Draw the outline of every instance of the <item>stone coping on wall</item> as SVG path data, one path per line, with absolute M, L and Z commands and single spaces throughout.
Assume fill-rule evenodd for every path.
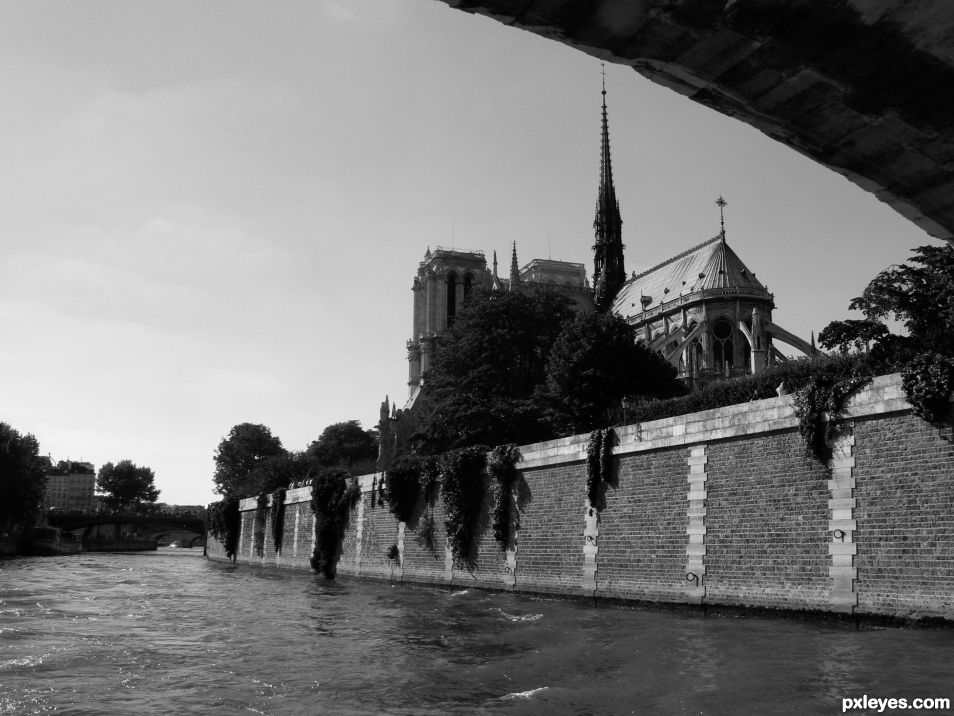
M 293 504 L 305 502 L 310 502 L 312 494 L 310 483 L 298 487 L 286 489 L 285 504 Z M 358 482 L 361 492 L 370 492 L 374 483 L 375 473 L 370 474 L 357 477 Z M 257 497 L 242 498 L 239 505 L 242 512 L 253 511 L 257 508 Z M 270 494 L 268 496 L 268 505 L 271 506 L 272 498 Z
M 613 447 L 613 454 L 622 455 L 645 451 L 703 443 L 774 431 L 794 429 L 798 427 L 793 394 L 759 400 L 615 428 L 619 443 Z M 852 397 L 842 415 L 842 419 L 855 419 L 887 413 L 911 410 L 902 388 L 900 373 L 875 377 L 871 382 Z M 588 433 L 560 439 L 521 446 L 522 461 L 516 466 L 520 469 L 531 469 L 570 461 L 585 460 L 589 437 Z
M 780 430 L 797 429 L 793 394 L 764 399 L 615 428 L 619 443 L 613 447 L 613 454 L 620 455 L 709 442 Z M 876 376 L 871 382 L 852 397 L 842 415 L 842 419 L 856 419 L 887 413 L 911 410 L 903 390 L 900 373 Z M 581 434 L 563 438 L 521 446 L 522 459 L 517 465 L 518 469 L 532 469 L 560 463 L 585 460 L 590 434 Z M 311 500 L 311 486 L 307 485 L 286 490 L 285 504 L 305 502 Z M 366 494 L 373 488 L 375 473 L 357 477 L 361 491 Z M 256 510 L 256 497 L 241 499 L 240 511 Z

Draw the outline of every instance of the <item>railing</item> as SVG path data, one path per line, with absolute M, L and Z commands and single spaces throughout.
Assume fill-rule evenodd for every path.
M 738 287 L 736 288 L 721 288 L 705 289 L 680 296 L 649 309 L 643 309 L 629 316 L 630 323 L 650 320 L 680 307 L 700 302 L 705 299 L 725 297 L 755 297 L 774 302 L 774 295 L 765 291 L 756 289 Z

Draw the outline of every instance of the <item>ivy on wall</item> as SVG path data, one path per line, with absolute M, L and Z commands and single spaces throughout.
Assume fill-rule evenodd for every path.
M 264 543 L 266 523 L 266 513 L 268 502 L 268 496 L 265 492 L 257 496 L 256 509 L 254 515 L 253 542 L 253 550 L 255 555 L 262 557 L 264 549 Z
M 312 488 L 311 508 L 315 518 L 315 542 L 314 551 L 310 562 L 313 569 L 330 579 L 335 578 L 336 566 L 344 534 L 352 509 L 360 498 L 360 491 L 355 480 L 344 470 L 330 470 L 313 479 Z
M 421 487 L 421 460 L 417 456 L 407 455 L 396 458 L 386 472 L 385 493 L 390 512 L 401 522 L 412 523 L 415 519 L 419 510 L 419 503 L 422 492 Z
M 476 564 L 476 537 L 484 494 L 483 472 L 486 466 L 486 447 L 476 446 L 445 452 L 440 459 L 440 492 L 445 508 L 445 528 L 455 564 L 467 568 L 473 568 Z
M 612 428 L 592 431 L 587 446 L 586 461 L 587 495 L 590 506 L 597 509 L 602 509 L 603 486 L 612 482 L 613 477 L 612 468 L 612 449 L 614 434 Z
M 207 506 L 207 530 L 212 537 L 223 544 L 227 557 L 234 561 L 237 553 L 241 521 L 241 514 L 239 508 L 239 498 L 231 497 Z
M 273 492 L 270 513 L 273 542 L 276 554 L 280 554 L 283 545 L 285 509 L 286 488 L 282 487 L 278 487 Z
M 491 452 L 487 467 L 490 483 L 493 490 L 492 527 L 495 538 L 504 550 L 510 546 L 512 538 L 519 526 L 519 513 L 514 492 L 515 485 L 518 475 L 516 464 L 521 458 L 520 449 L 514 444 L 495 447 Z
M 867 371 L 850 370 L 849 372 L 826 372 L 813 375 L 804 387 L 794 395 L 795 414 L 799 421 L 799 431 L 803 438 L 810 454 L 823 463 L 831 457 L 831 444 L 835 437 L 837 423 L 850 398 L 871 381 L 873 375 Z

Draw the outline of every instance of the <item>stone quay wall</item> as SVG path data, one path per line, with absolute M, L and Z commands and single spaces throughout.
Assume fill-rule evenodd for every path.
M 487 527 L 479 539 L 477 565 L 473 571 L 456 567 L 445 543 L 441 500 L 433 507 L 433 532 L 421 520 L 415 529 L 397 521 L 371 493 L 380 476 L 360 476 L 361 498 L 352 512 L 338 565 L 338 575 L 406 582 L 630 601 L 841 613 L 911 619 L 954 619 L 954 437 L 950 428 L 932 425 L 912 414 L 896 374 L 877 378 L 851 400 L 841 423 L 831 459 L 826 465 L 809 456 L 798 432 L 792 395 L 617 428 L 614 453 L 617 480 L 606 491 L 605 507 L 597 513 L 587 503 L 585 458 L 588 434 L 523 446 L 519 485 L 524 501 L 512 548 L 503 550 Z M 255 498 L 244 500 L 238 563 L 307 570 L 314 543 L 314 519 L 310 510 L 310 485 L 287 491 L 283 549 L 276 555 L 268 523 L 262 557 L 253 553 Z M 222 546 L 209 539 L 208 556 L 224 561 Z

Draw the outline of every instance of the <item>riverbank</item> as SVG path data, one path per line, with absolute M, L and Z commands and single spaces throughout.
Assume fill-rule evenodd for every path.
M 359 477 L 361 494 L 344 534 L 336 571 L 345 577 L 562 596 L 634 604 L 682 605 L 695 608 L 834 615 L 838 618 L 904 623 L 954 621 L 954 513 L 954 438 L 950 427 L 936 427 L 913 415 L 897 375 L 879 377 L 850 400 L 827 464 L 807 455 L 791 395 L 614 429 L 611 476 L 600 511 L 587 501 L 587 434 L 522 447 L 517 490 L 522 507 L 504 548 L 489 529 L 493 490 L 486 476 L 473 566 L 460 567 L 443 538 L 445 507 L 439 499 L 413 525 L 398 521 L 376 495 L 382 475 Z M 280 550 L 272 532 L 271 509 L 260 511 L 255 498 L 243 499 L 236 561 L 268 568 L 308 570 L 315 538 L 310 485 L 287 490 Z M 210 539 L 207 552 L 212 559 L 226 560 L 222 545 Z

